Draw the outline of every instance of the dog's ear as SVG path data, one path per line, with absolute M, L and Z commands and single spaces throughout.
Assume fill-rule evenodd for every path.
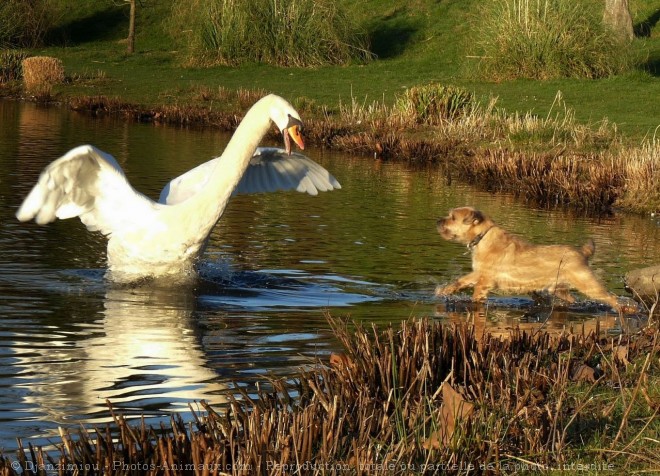
M 471 213 L 466 216 L 463 222 L 467 225 L 468 224 L 477 225 L 484 221 L 485 218 L 482 212 L 478 210 L 472 210 Z

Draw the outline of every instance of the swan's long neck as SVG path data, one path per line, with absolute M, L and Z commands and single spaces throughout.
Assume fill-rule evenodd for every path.
M 210 184 L 224 183 L 230 195 L 242 177 L 256 149 L 267 132 L 271 123 L 269 112 L 269 102 L 268 97 L 259 101 L 250 109 L 241 122 L 227 145 L 209 179 Z
M 184 202 L 192 206 L 196 216 L 204 216 L 208 221 L 208 226 L 212 227 L 221 216 L 234 190 L 241 179 L 255 151 L 263 137 L 267 133 L 271 123 L 270 112 L 273 100 L 271 96 L 267 96 L 256 103 L 247 113 L 237 128 L 213 170 L 205 187 L 191 200 Z

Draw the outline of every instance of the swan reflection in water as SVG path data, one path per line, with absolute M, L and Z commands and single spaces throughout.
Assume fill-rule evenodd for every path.
M 133 288 L 112 286 L 103 280 L 103 269 L 91 271 L 91 280 L 81 284 L 79 271 L 65 272 L 74 275 L 70 289 L 61 272 L 41 274 L 31 283 L 42 285 L 38 296 L 54 299 L 48 305 L 56 314 L 36 317 L 30 311 L 21 328 L 14 326 L 10 368 L 19 370 L 11 380 L 12 399 L 3 407 L 9 412 L 20 412 L 13 421 L 20 421 L 21 434 L 33 437 L 58 436 L 57 426 L 93 425 L 112 421 L 106 400 L 125 417 L 144 415 L 150 425 L 169 418 L 171 412 L 184 412 L 184 419 L 190 419 L 189 405 L 202 399 L 221 411 L 229 392 L 236 394 L 235 381 L 252 391 L 252 385 L 267 373 L 286 375 L 295 367 L 308 364 L 320 353 L 328 353 L 332 340 L 321 308 L 328 305 L 341 307 L 378 300 L 372 296 L 348 291 L 329 279 L 313 278 L 299 273 L 290 277 L 277 273 L 236 271 L 216 264 L 203 267 L 205 279 L 200 279 L 195 286 L 159 287 L 154 282 Z
M 194 319 L 195 299 L 193 293 L 152 287 L 130 289 L 110 288 L 106 292 L 100 320 L 86 323 L 91 329 L 82 339 L 77 331 L 74 341 L 70 336 L 68 342 L 51 342 L 48 347 L 20 358 L 20 366 L 33 372 L 29 392 L 23 399 L 28 408 L 38 409 L 44 415 L 39 419 L 62 425 L 70 425 L 78 420 L 86 425 L 111 421 L 106 399 L 124 415 L 160 416 L 171 411 L 187 411 L 189 403 L 203 399 L 212 404 L 223 403 L 227 386 L 219 381 L 218 374 L 211 369 L 200 345 L 200 336 Z

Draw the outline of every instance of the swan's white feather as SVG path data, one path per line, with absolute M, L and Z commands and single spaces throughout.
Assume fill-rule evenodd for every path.
M 136 192 L 127 181 L 121 168 L 112 156 L 90 145 L 84 145 L 75 148 L 46 167 L 33 188 L 19 209 L 16 216 L 21 221 L 35 220 L 38 224 L 48 224 L 57 218 L 64 219 L 78 216 L 90 231 L 100 231 L 108 236 L 116 226 L 130 225 L 131 217 L 138 216 L 143 221 L 153 208 L 146 197 Z
M 284 149 L 259 147 L 255 152 L 242 178 L 234 190 L 234 194 L 262 193 L 278 191 L 294 190 L 312 195 L 317 195 L 319 191 L 328 191 L 341 188 L 339 182 L 322 166 L 300 153 L 294 153 L 287 155 Z M 211 172 L 219 162 L 217 157 L 194 168 L 169 182 L 161 192 L 159 202 L 170 205 L 183 202 L 200 191 L 205 185 Z

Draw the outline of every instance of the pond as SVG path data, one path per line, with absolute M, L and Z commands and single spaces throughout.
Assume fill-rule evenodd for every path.
M 155 199 L 167 180 L 220 153 L 229 135 L 208 130 L 186 130 L 86 116 L 54 108 L 0 100 L 0 447 L 7 452 L 16 448 L 16 436 L 39 446 L 58 441 L 58 426 L 90 426 L 111 420 L 106 400 L 124 414 L 157 422 L 178 411 L 189 420 L 189 404 L 204 399 L 220 408 L 237 384 L 252 392 L 265 375 L 288 376 L 339 349 L 325 316 L 347 316 L 365 322 L 396 323 L 415 315 L 455 321 L 475 318 L 480 326 L 497 332 L 515 327 L 557 330 L 573 325 L 618 331 L 621 325 L 607 307 L 582 303 L 560 312 L 534 306 L 529 296 L 490 298 L 487 313 L 477 315 L 466 312 L 466 296 L 448 302 L 432 297 L 436 284 L 449 282 L 471 268 L 463 246 L 439 239 L 434 222 L 452 207 L 469 204 L 481 209 L 505 227 L 537 243 L 582 244 L 591 236 L 598 246 L 592 264 L 611 291 L 624 296 L 622 276 L 627 270 L 654 264 L 660 254 L 660 224 L 657 218 L 617 214 L 605 217 L 586 217 L 564 211 L 533 208 L 504 195 L 492 195 L 449 180 L 439 168 L 419 168 L 317 149 L 304 151 L 336 176 L 344 188 L 314 197 L 293 192 L 236 196 L 213 233 L 201 265 L 209 280 L 204 286 L 170 288 L 111 286 L 104 281 L 105 247 L 104 237 L 88 232 L 78 219 L 59 221 L 46 226 L 20 223 L 13 216 L 44 166 L 78 144 L 90 143 L 112 154 L 123 167 L 133 187 Z

